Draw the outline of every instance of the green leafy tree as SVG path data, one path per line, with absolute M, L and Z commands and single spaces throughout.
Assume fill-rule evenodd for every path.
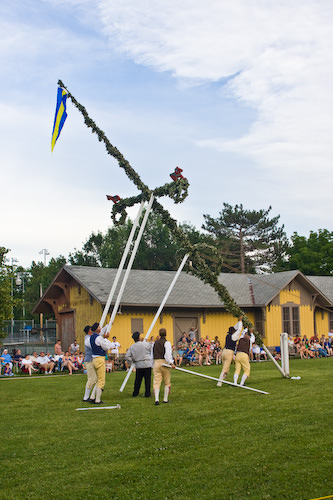
M 12 304 L 13 306 L 11 291 L 11 287 L 12 271 L 10 266 L 6 264 L 6 256 L 9 250 L 4 247 L 0 247 L 0 339 L 5 337 L 3 330 L 3 322 L 11 318 Z
M 144 232 L 132 268 L 139 269 L 172 270 L 177 269 L 183 255 L 182 250 L 160 218 L 158 214 L 152 212 L 149 216 L 146 227 Z M 132 223 L 129 219 L 125 224 L 110 227 L 104 234 L 100 232 L 91 234 L 87 241 L 83 246 L 82 250 L 77 250 L 69 255 L 69 263 L 77 265 L 99 266 L 113 268 L 117 268 L 126 245 L 132 227 Z M 181 226 L 188 236 L 192 243 L 199 243 L 207 238 L 188 223 L 183 223 Z
M 276 264 L 274 271 L 293 270 L 299 270 L 307 275 L 333 275 L 333 232 L 330 232 L 326 229 L 320 229 L 316 232 L 311 230 L 309 237 L 299 236 L 295 231 L 291 238 L 291 243 L 287 248 L 285 258 L 280 259 Z
M 270 207 L 266 210 L 245 210 L 242 204 L 233 206 L 223 202 L 223 208 L 218 218 L 214 218 L 209 215 L 204 215 L 205 222 L 202 228 L 212 235 L 216 245 L 224 261 L 224 266 L 233 272 L 238 270 L 243 273 L 247 272 L 262 271 L 270 271 L 279 257 L 284 250 L 287 240 L 283 225 L 278 227 L 280 215 L 269 219 Z

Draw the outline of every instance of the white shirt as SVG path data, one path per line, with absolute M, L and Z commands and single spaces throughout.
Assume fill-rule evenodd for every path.
M 119 351 L 120 343 L 116 341 L 112 341 L 111 344 L 111 353 L 115 354 L 119 354 Z
M 166 341 L 164 345 L 165 351 L 164 359 L 165 359 L 168 364 L 174 364 L 174 360 L 172 356 L 172 346 L 170 341 Z
M 111 342 L 107 339 L 99 335 L 95 340 L 96 345 L 100 346 L 104 351 L 108 351 L 111 347 Z M 97 357 L 99 356 L 93 355 L 93 357 Z
M 49 361 L 49 360 L 48 356 L 45 355 L 44 357 L 40 356 L 37 357 L 36 362 L 43 365 L 44 364 L 48 363 Z

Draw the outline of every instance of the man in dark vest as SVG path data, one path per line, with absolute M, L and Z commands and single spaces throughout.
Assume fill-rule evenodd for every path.
M 92 349 L 93 366 L 96 372 L 97 377 L 96 392 L 96 396 L 94 402 L 96 404 L 102 404 L 101 395 L 105 385 L 105 374 L 106 370 L 105 365 L 105 355 L 107 351 L 111 349 L 111 343 L 108 339 L 109 334 L 107 331 L 104 335 L 100 335 L 101 328 L 98 323 L 94 323 L 94 325 L 90 328 L 93 332 L 90 337 L 91 351 Z
M 140 391 L 142 380 L 144 377 L 145 383 L 145 397 L 151 397 L 151 375 L 152 359 L 152 355 L 151 351 L 152 347 L 150 342 L 141 341 L 139 332 L 134 332 L 132 336 L 135 343 L 129 347 L 125 355 L 125 360 L 131 363 L 135 363 L 136 372 L 135 377 L 133 396 L 134 397 L 138 396 Z
M 222 357 L 222 363 L 223 367 L 219 379 L 220 380 L 217 384 L 217 386 L 222 386 L 222 380 L 226 379 L 229 372 L 230 365 L 233 359 L 234 354 L 236 347 L 237 341 L 241 333 L 241 328 L 237 330 L 231 326 L 229 329 L 225 339 L 225 346 L 223 350 Z
M 243 374 L 241 380 L 240 385 L 244 385 L 245 381 L 250 375 L 250 366 L 249 355 L 251 343 L 251 336 L 247 331 L 244 336 L 238 342 L 236 351 L 235 364 L 234 383 L 237 384 L 239 375 L 242 368 L 243 368 Z
M 163 403 L 168 403 L 168 398 L 170 390 L 171 384 L 171 379 L 170 368 L 164 366 L 162 365 L 166 363 L 172 366 L 170 367 L 175 369 L 174 361 L 172 355 L 172 347 L 170 342 L 166 340 L 166 331 L 164 327 L 159 330 L 159 338 L 154 342 L 153 353 L 154 363 L 153 368 L 154 378 L 153 385 L 155 400 L 155 405 L 159 405 L 159 395 L 162 379 L 164 384 L 164 394 Z

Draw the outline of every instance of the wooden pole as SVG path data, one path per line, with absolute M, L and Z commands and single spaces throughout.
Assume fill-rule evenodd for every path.
M 117 313 L 122 296 L 133 264 L 134 259 L 136 255 L 141 239 L 144 230 L 149 216 L 154 199 L 154 195 L 152 193 L 151 196 L 138 234 L 134 246 L 122 283 L 112 312 L 110 320 L 108 325 L 107 332 L 110 332 Z
M 100 326 L 103 327 L 104 323 L 110 307 L 112 299 L 121 275 L 123 269 L 135 234 L 144 206 L 144 199 L 141 203 L 138 213 L 132 227 L 126 246 L 123 253 L 122 258 L 117 271 L 116 276 L 112 285 L 112 287 L 100 321 Z
M 268 395 L 269 393 L 264 391 L 253 388 L 246 386 L 233 383 L 229 382 L 225 380 L 221 380 L 222 384 L 226 384 L 229 385 L 243 389 L 252 391 Z M 220 378 L 213 377 L 195 372 L 183 368 L 177 367 L 175 367 L 175 369 L 183 372 L 198 376 L 216 381 L 220 382 Z M 164 364 L 162 365 L 171 368 L 169 364 Z
M 160 315 L 163 308 L 181 272 L 190 254 L 186 254 L 183 259 L 170 285 L 155 316 L 143 340 L 147 340 L 157 320 Z M 133 362 L 127 373 L 119 392 L 123 392 L 129 378 L 134 368 L 134 364 Z

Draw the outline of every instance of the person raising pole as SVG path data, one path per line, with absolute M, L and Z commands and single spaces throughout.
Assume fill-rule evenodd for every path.
M 240 384 L 242 386 L 250 375 L 250 366 L 249 355 L 251 343 L 251 334 L 247 331 L 244 336 L 239 339 L 236 351 L 235 362 L 234 383 L 237 384 L 238 382 L 238 378 L 242 368 L 243 368 L 243 373 Z
M 153 356 L 154 360 L 153 371 L 154 376 L 153 385 L 155 400 L 155 405 L 159 405 L 159 398 L 160 388 L 162 380 L 164 384 L 164 394 L 163 403 L 168 403 L 168 397 L 170 392 L 171 382 L 170 367 L 163 366 L 165 362 L 171 365 L 171 368 L 175 368 L 174 361 L 172 355 L 172 347 L 170 341 L 166 341 L 166 329 L 162 327 L 159 331 L 159 336 L 156 340 L 153 347 Z
M 230 326 L 225 339 L 225 346 L 222 353 L 222 369 L 217 386 L 221 387 L 223 379 L 224 380 L 227 378 L 236 347 L 237 341 L 241 335 L 242 329 L 242 321 L 240 320 L 235 326 L 240 327 L 236 331 L 235 327 Z

